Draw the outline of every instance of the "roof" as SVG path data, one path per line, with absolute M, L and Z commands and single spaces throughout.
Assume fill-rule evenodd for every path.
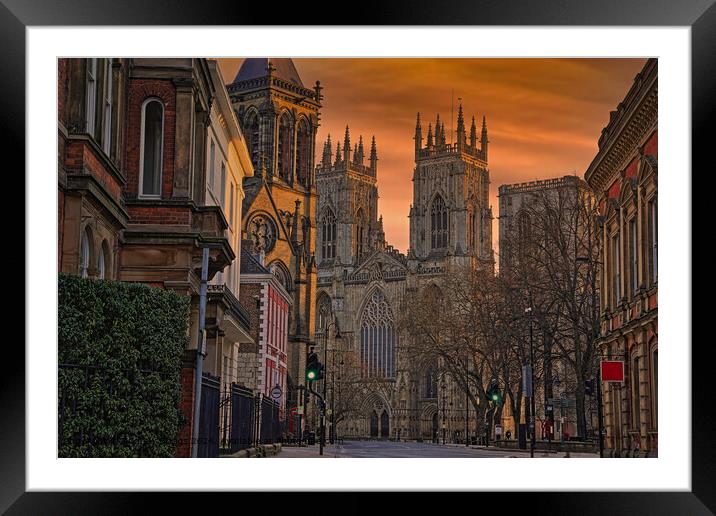
M 234 83 L 267 76 L 268 74 L 267 70 L 269 62 L 275 68 L 273 75 L 277 76 L 283 79 L 304 87 L 299 75 L 291 58 L 246 58 L 242 64 L 233 82 Z
M 243 240 L 241 247 L 241 257 L 240 274 L 270 274 L 269 270 L 261 264 L 258 260 L 249 250 L 251 243 L 250 241 Z

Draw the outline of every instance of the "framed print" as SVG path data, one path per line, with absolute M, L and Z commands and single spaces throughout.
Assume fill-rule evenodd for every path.
M 137 504 L 127 491 L 348 491 L 529 492 L 514 497 L 514 504 L 556 513 L 709 514 L 714 510 L 710 413 L 706 408 L 702 348 L 691 346 L 691 160 L 703 160 L 714 81 L 716 8 L 707 1 L 655 6 L 637 0 L 596 6 L 460 5 L 448 10 L 429 5 L 356 16 L 349 25 L 316 25 L 313 17 L 268 15 L 258 5 L 213 4 L 155 5 L 66 2 L 61 6 L 2 0 L 3 88 L 8 150 L 23 156 L 26 169 L 26 360 L 7 361 L 25 381 L 5 388 L 3 509 L 17 513 L 98 511 Z M 665 343 L 659 365 L 659 328 Z

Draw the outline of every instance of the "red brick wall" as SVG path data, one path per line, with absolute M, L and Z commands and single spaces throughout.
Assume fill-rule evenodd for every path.
M 259 342 L 260 312 L 257 301 L 253 296 L 261 296 L 261 284 L 254 284 L 242 283 L 240 287 L 240 301 L 242 305 L 247 311 L 249 315 L 249 324 L 251 336 L 258 344 Z
M 186 367 L 181 370 L 181 399 L 179 407 L 186 420 L 186 424 L 179 431 L 177 437 L 178 442 L 176 452 L 177 457 L 191 457 L 191 442 L 193 422 L 194 396 L 194 384 L 195 372 L 194 368 Z
M 186 225 L 190 224 L 191 218 L 191 214 L 189 208 L 158 206 L 129 206 L 127 210 L 130 216 L 131 223 L 136 224 L 167 224 Z
M 72 140 L 66 146 L 64 165 L 68 171 L 77 172 L 81 172 L 83 168 L 87 169 L 98 182 L 103 186 L 106 191 L 115 201 L 119 202 L 121 193 L 121 186 L 114 176 L 102 163 L 97 156 L 94 149 L 84 142 L 79 140 Z
M 644 155 L 652 155 L 658 158 L 658 131 L 655 131 L 643 147 Z
M 172 194 L 174 166 L 175 123 L 176 109 L 176 90 L 171 80 L 143 79 L 132 79 L 129 86 L 127 120 L 126 153 L 125 158 L 127 179 L 126 194 L 130 197 L 134 197 L 138 194 L 138 190 L 141 138 L 142 104 L 149 98 L 159 98 L 164 104 L 164 142 L 162 160 L 162 198 L 170 198 Z

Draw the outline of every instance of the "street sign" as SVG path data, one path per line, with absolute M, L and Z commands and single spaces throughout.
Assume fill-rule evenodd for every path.
M 602 382 L 624 382 L 624 361 L 610 361 L 602 360 L 600 369 Z
M 281 386 L 277 385 L 272 388 L 271 393 L 271 397 L 274 399 L 278 399 L 281 397 L 282 393 Z

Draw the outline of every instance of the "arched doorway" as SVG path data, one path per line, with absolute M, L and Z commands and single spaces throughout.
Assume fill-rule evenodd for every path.
M 370 434 L 371 438 L 377 438 L 378 436 L 378 418 L 377 414 L 374 410 L 371 415 L 370 424 Z
M 385 439 L 389 438 L 390 434 L 389 416 L 387 412 L 383 411 L 381 418 L 381 438 Z

